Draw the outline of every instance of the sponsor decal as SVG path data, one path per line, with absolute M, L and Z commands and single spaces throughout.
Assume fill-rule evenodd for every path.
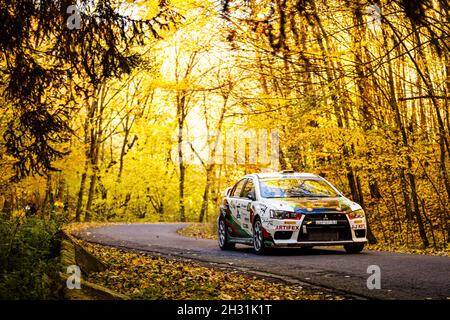
M 361 219 L 357 219 L 359 220 L 353 220 L 351 224 L 352 225 L 352 229 L 354 230 L 358 230 L 365 229 L 366 227 L 363 220 Z
M 274 229 L 277 231 L 296 231 L 300 230 L 300 226 L 296 225 L 279 225 Z
M 250 233 L 246 230 L 241 227 L 238 221 L 232 216 L 230 216 L 226 221 L 227 226 L 233 230 L 230 233 L 233 235 L 231 236 L 246 237 L 251 237 Z
M 295 225 L 298 223 L 295 221 L 284 221 L 284 224 L 289 225 Z
M 267 208 L 267 206 L 263 204 L 261 204 L 260 206 L 260 210 L 262 213 L 266 213 L 265 212 Z

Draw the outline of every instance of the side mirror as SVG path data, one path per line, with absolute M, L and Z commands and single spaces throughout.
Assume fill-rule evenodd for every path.
M 249 199 L 253 201 L 257 200 L 256 199 L 256 195 L 255 192 L 251 191 L 248 193 L 248 197 L 247 195 L 248 199 Z

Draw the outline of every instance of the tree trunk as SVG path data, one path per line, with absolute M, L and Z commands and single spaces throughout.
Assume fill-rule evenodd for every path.
M 54 201 L 54 197 L 52 187 L 52 175 L 50 174 L 48 174 L 46 184 L 45 196 L 43 204 L 43 208 L 42 212 L 44 216 L 47 210 L 47 209 L 51 209 L 53 205 Z
M 213 165 L 208 165 L 206 171 L 206 181 L 202 199 L 202 203 L 199 218 L 199 222 L 203 222 L 206 215 L 207 216 L 208 214 L 209 194 L 209 193 L 211 182 L 211 174 L 213 169 Z
M 417 194 L 416 189 L 415 177 L 412 173 L 412 166 L 410 157 L 408 157 L 408 176 L 410 181 L 411 189 L 411 194 L 413 202 L 415 215 L 417 224 L 418 224 L 419 232 L 423 245 L 425 248 L 429 246 L 429 242 L 425 229 L 420 212 L 420 208 Z
M 120 180 L 122 175 L 124 164 L 124 157 L 126 153 L 126 148 L 128 141 L 129 132 L 128 125 L 129 118 L 127 115 L 126 119 L 125 130 L 125 134 L 122 145 L 121 150 L 119 161 L 119 169 L 118 178 L 120 182 Z
M 377 240 L 372 231 L 372 230 L 370 226 L 369 216 L 366 211 L 367 234 L 367 237 L 369 244 L 376 244 L 377 242 Z M 361 207 L 364 209 L 365 209 L 365 207 L 364 198 L 363 198 L 361 185 L 359 177 L 357 177 L 356 182 L 357 182 L 357 186 L 360 199 L 359 199 Z
M 85 158 L 86 156 L 83 172 L 81 176 L 80 185 L 77 197 L 77 201 L 75 217 L 75 222 L 80 222 L 83 204 L 84 193 L 86 186 L 87 173 L 89 166 L 90 160 L 90 150 L 89 146 L 90 142 L 89 134 L 90 118 L 93 117 L 92 111 L 90 108 L 88 111 L 88 116 L 84 123 L 84 138 Z
M 414 215 L 419 229 L 419 233 L 424 247 L 428 247 L 429 243 L 421 217 L 416 189 L 415 178 L 412 172 L 412 161 L 410 155 L 406 154 L 405 156 L 407 165 L 407 174 L 411 190 L 411 196 L 414 208 Z M 392 66 L 389 54 L 387 55 L 388 63 L 388 81 L 390 92 L 390 104 L 395 114 L 395 119 L 397 127 L 401 134 L 402 147 L 408 148 L 408 139 L 406 130 L 403 124 L 396 96 Z M 407 194 L 406 188 L 403 184 L 407 184 L 403 181 L 402 181 L 402 190 L 404 194 L 406 214 L 409 219 L 411 215 L 410 207 L 406 204 L 409 202 L 409 197 Z M 385 32 L 384 34 L 384 39 L 385 48 L 387 48 L 387 40 Z M 403 169 L 400 169 L 400 173 L 404 175 Z M 401 181 L 403 178 L 401 175 Z
M 88 199 L 86 205 L 85 217 L 85 221 L 90 221 L 90 220 L 92 217 L 92 205 L 95 193 L 95 189 L 97 178 L 96 172 L 94 172 L 94 173 L 90 175 L 90 185 L 88 193 Z
M 83 199 L 86 181 L 87 175 L 88 162 L 87 164 L 86 162 L 84 170 L 81 176 L 80 186 L 79 189 L 77 197 L 77 203 L 76 207 L 75 220 L 76 222 L 80 222 L 81 215 L 83 202 Z
M 161 203 L 160 208 L 159 206 L 157 213 L 158 211 L 159 218 L 159 222 L 164 222 L 164 205 L 165 204 Z
M 185 217 L 185 211 L 184 194 L 185 172 L 185 166 L 184 162 L 182 145 L 183 143 L 183 135 L 184 119 L 179 119 L 178 126 L 178 150 L 179 172 L 179 216 L 181 222 L 185 222 L 186 218 Z

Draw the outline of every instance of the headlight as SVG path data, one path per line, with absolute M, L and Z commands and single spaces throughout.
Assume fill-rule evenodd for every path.
M 279 210 L 270 210 L 270 217 L 274 219 L 296 219 L 297 215 L 295 212 L 291 212 Z
M 365 214 L 363 210 L 361 209 L 357 210 L 356 210 L 348 214 L 348 215 L 350 219 L 363 218 L 365 217 Z

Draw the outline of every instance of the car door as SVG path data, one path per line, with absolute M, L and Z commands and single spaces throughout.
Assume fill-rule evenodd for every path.
M 246 179 L 243 179 L 237 182 L 231 191 L 228 199 L 228 203 L 230 211 L 230 217 L 228 218 L 227 225 L 229 234 L 234 237 L 243 237 L 242 227 L 241 226 L 241 194 L 243 190 L 244 186 L 246 182 Z
M 244 187 L 241 194 L 239 201 L 240 222 L 242 227 L 244 231 L 244 237 L 250 237 L 252 233 L 252 227 L 250 215 L 251 215 L 251 210 L 253 200 L 248 197 L 251 192 L 255 195 L 255 188 L 253 180 L 254 179 L 248 178 Z

